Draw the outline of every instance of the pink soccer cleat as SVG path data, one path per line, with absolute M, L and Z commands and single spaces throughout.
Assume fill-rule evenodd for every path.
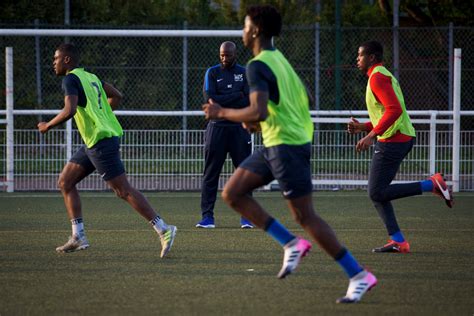
M 312 246 L 310 242 L 306 240 L 299 237 L 296 237 L 284 246 L 284 256 L 283 265 L 280 271 L 277 276 L 281 279 L 285 278 L 285 277 L 293 272 L 297 267 L 301 259 L 311 250 Z

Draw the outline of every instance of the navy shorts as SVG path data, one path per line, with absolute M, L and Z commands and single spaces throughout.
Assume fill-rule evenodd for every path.
M 106 138 L 101 140 L 92 147 L 88 148 L 84 145 L 74 154 L 70 160 L 70 162 L 81 165 L 86 171 L 89 174 L 96 170 L 102 178 L 106 181 L 110 180 L 126 172 L 120 157 L 120 144 L 119 137 L 112 137 L 110 138 Z
M 312 185 L 310 160 L 311 152 L 311 146 L 309 143 L 302 145 L 280 145 L 267 148 L 264 147 L 256 151 L 243 162 L 239 167 L 245 169 L 262 176 L 266 184 L 275 179 L 278 181 L 283 196 L 288 199 L 292 199 L 307 195 L 312 191 Z

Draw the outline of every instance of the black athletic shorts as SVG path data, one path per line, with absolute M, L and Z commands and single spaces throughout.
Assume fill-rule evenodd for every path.
M 239 165 L 239 167 L 260 175 L 263 177 L 266 184 L 275 179 L 278 181 L 283 196 L 287 199 L 294 199 L 309 194 L 312 190 L 311 168 L 310 164 L 311 148 L 310 143 L 302 145 L 280 145 L 267 148 L 264 147 L 256 151 Z
M 92 147 L 88 148 L 84 145 L 74 154 L 69 161 L 80 165 L 85 168 L 88 173 L 89 174 L 96 170 L 102 178 L 106 181 L 110 180 L 124 173 L 125 171 L 123 164 L 120 157 L 120 142 L 119 137 L 113 137 L 107 138 L 101 140 Z

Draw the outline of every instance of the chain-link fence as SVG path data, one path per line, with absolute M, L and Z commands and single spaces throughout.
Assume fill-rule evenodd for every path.
M 385 62 L 388 68 L 398 73 L 408 110 L 450 110 L 452 106 L 452 49 L 458 47 L 463 48 L 462 68 L 462 110 L 474 110 L 474 55 L 470 48 L 474 46 L 474 28 L 456 27 L 420 28 L 398 28 L 398 62 L 394 61 L 393 39 L 394 28 L 336 28 L 314 27 L 286 27 L 274 43 L 288 58 L 307 85 L 316 102 L 312 104 L 313 109 L 328 110 L 365 110 L 365 87 L 367 79 L 355 66 L 358 45 L 365 41 L 373 39 L 381 41 L 385 48 Z M 82 65 L 105 81 L 112 83 L 125 94 L 122 109 L 151 110 L 198 110 L 203 102 L 202 89 L 204 75 L 207 68 L 219 63 L 218 52 L 220 43 L 225 40 L 235 40 L 238 48 L 238 61 L 244 65 L 252 55 L 243 46 L 239 37 L 71 37 L 66 40 L 76 43 L 82 53 Z M 0 47 L 10 46 L 14 47 L 15 109 L 49 109 L 62 107 L 61 83 L 52 71 L 52 58 L 55 48 L 66 39 L 59 37 L 45 37 L 1 36 Z M 147 118 L 142 117 L 136 118 L 129 117 L 122 121 L 125 129 L 202 129 L 205 123 L 202 118 L 159 117 Z M 4 50 L 0 51 L 0 85 L 4 90 Z M 34 128 L 36 122 L 19 120 L 15 125 L 20 128 Z M 474 122 L 469 118 L 464 118 L 462 129 L 474 129 Z M 0 97 L 0 107 L 5 108 L 5 99 Z M 398 69 L 392 69 L 398 63 Z
M 373 39 L 381 41 L 385 48 L 385 62 L 388 68 L 399 76 L 408 110 L 452 110 L 453 48 L 462 47 L 461 110 L 474 110 L 474 55 L 471 49 L 474 39 L 474 28 L 451 27 L 435 28 L 340 28 L 314 27 L 285 28 L 281 37 L 275 40 L 275 45 L 286 55 L 307 86 L 314 100 L 312 110 L 365 110 L 365 88 L 368 80 L 355 66 L 358 47 L 362 42 Z M 112 83 L 124 93 L 122 110 L 200 110 L 203 101 L 202 90 L 204 75 L 207 68 L 219 63 L 218 52 L 222 40 L 233 40 L 237 43 L 239 63 L 244 64 L 251 58 L 250 52 L 243 48 L 240 37 L 223 37 L 71 37 L 67 39 L 76 44 L 82 52 L 82 65 L 105 81 Z M 124 161 L 134 184 L 142 189 L 161 190 L 199 189 L 202 171 L 202 136 L 206 120 L 201 116 L 118 116 L 126 132 L 123 149 Z M 0 36 L 0 47 L 12 46 L 14 50 L 14 95 L 15 109 L 59 109 L 64 105 L 60 79 L 55 77 L 52 67 L 52 58 L 55 48 L 66 39 L 56 36 Z M 55 188 L 56 177 L 67 158 L 67 147 L 61 126 L 50 135 L 42 136 L 36 130 L 37 120 L 48 119 L 52 116 L 15 115 L 15 187 L 19 190 L 51 190 Z M 368 157 L 353 157 L 353 139 L 348 139 L 341 126 L 326 122 L 318 123 L 313 148 L 319 152 L 313 159 L 314 180 L 321 181 L 321 188 L 331 188 L 341 179 L 366 181 Z M 437 127 L 435 142 L 431 143 L 425 135 L 430 128 L 428 124 L 417 124 L 419 146 L 411 155 L 399 175 L 399 181 L 423 178 L 432 172 L 427 148 L 435 145 L 436 169 L 451 174 L 452 124 L 442 124 Z M 461 190 L 473 190 L 474 146 L 474 115 L 461 116 Z M 5 133 L 0 130 L 0 181 L 5 175 Z M 0 88 L 5 92 L 5 50 L 0 49 Z M 101 189 L 105 186 L 96 176 L 82 184 L 83 188 Z M 220 189 L 232 170 L 231 163 L 227 160 L 220 182 Z M 394 47 L 393 36 L 397 30 L 399 41 Z M 5 108 L 5 98 L 0 96 L 0 109 Z M 75 136 L 74 147 L 82 142 Z M 180 137 L 186 138 L 185 147 Z

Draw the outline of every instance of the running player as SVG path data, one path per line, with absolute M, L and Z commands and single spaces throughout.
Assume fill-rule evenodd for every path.
M 108 83 L 102 82 L 97 76 L 78 67 L 79 63 L 79 50 L 72 44 L 61 44 L 55 51 L 53 63 L 54 70 L 57 76 L 65 76 L 63 80 L 63 88 L 65 92 L 64 107 L 59 114 L 48 122 L 38 122 L 38 129 L 41 133 L 45 133 L 52 128 L 74 117 L 77 127 L 85 145 L 78 150 L 64 167 L 59 177 L 58 184 L 63 196 L 68 215 L 72 224 L 72 235 L 64 245 L 57 247 L 56 251 L 64 253 L 87 249 L 89 245 L 85 233 L 80 198 L 76 185 L 91 173 L 96 170 L 117 195 L 128 203 L 153 226 L 160 238 L 162 247 L 160 256 L 164 258 L 171 248 L 177 231 L 175 226 L 167 225 L 157 214 L 144 196 L 129 183 L 120 157 L 119 148 L 120 137 L 123 133 L 122 128 L 112 110 L 116 108 L 122 99 L 122 95 L 118 90 Z
M 371 251 L 378 253 L 410 253 L 410 247 L 398 225 L 391 201 L 400 198 L 422 194 L 422 192 L 432 192 L 442 198 L 450 209 L 453 205 L 453 197 L 440 173 L 436 173 L 427 180 L 419 182 L 399 184 L 391 184 L 398 170 L 401 163 L 411 150 L 414 144 L 415 132 L 407 112 L 402 92 L 397 80 L 383 65 L 383 47 L 378 41 L 370 41 L 362 44 L 358 50 L 357 64 L 359 69 L 369 77 L 366 94 L 366 101 L 370 119 L 368 123 L 361 123 L 353 118 L 348 124 L 347 129 L 350 134 L 359 133 L 365 131 L 369 133 L 356 144 L 356 151 L 368 150 L 375 141 L 374 152 L 370 169 L 368 186 L 369 196 L 378 212 L 387 230 L 389 237 L 388 243 L 381 247 L 375 248 Z
M 302 259 L 312 247 L 310 242 L 294 235 L 263 209 L 249 193 L 275 179 L 278 180 L 283 195 L 297 223 L 332 257 L 339 263 L 350 279 L 346 296 L 337 300 L 338 304 L 358 302 L 367 291 L 378 283 L 374 275 L 361 267 L 348 250 L 340 244 L 330 226 L 314 212 L 312 201 L 312 187 L 310 161 L 313 126 L 310 116 L 308 96 L 304 85 L 285 57 L 272 44 L 272 36 L 278 36 L 281 30 L 281 16 L 273 6 L 251 6 L 247 11 L 243 33 L 243 44 L 253 52 L 254 58 L 248 63 L 247 74 L 250 90 L 250 106 L 242 109 L 234 109 L 224 108 L 212 100 L 202 106 L 207 119 L 225 119 L 242 123 L 251 132 L 261 129 L 264 145 L 262 149 L 255 152 L 239 166 L 227 183 L 222 194 L 224 200 L 236 211 L 273 237 L 284 249 L 283 265 L 277 278 L 284 278 L 295 270 Z

